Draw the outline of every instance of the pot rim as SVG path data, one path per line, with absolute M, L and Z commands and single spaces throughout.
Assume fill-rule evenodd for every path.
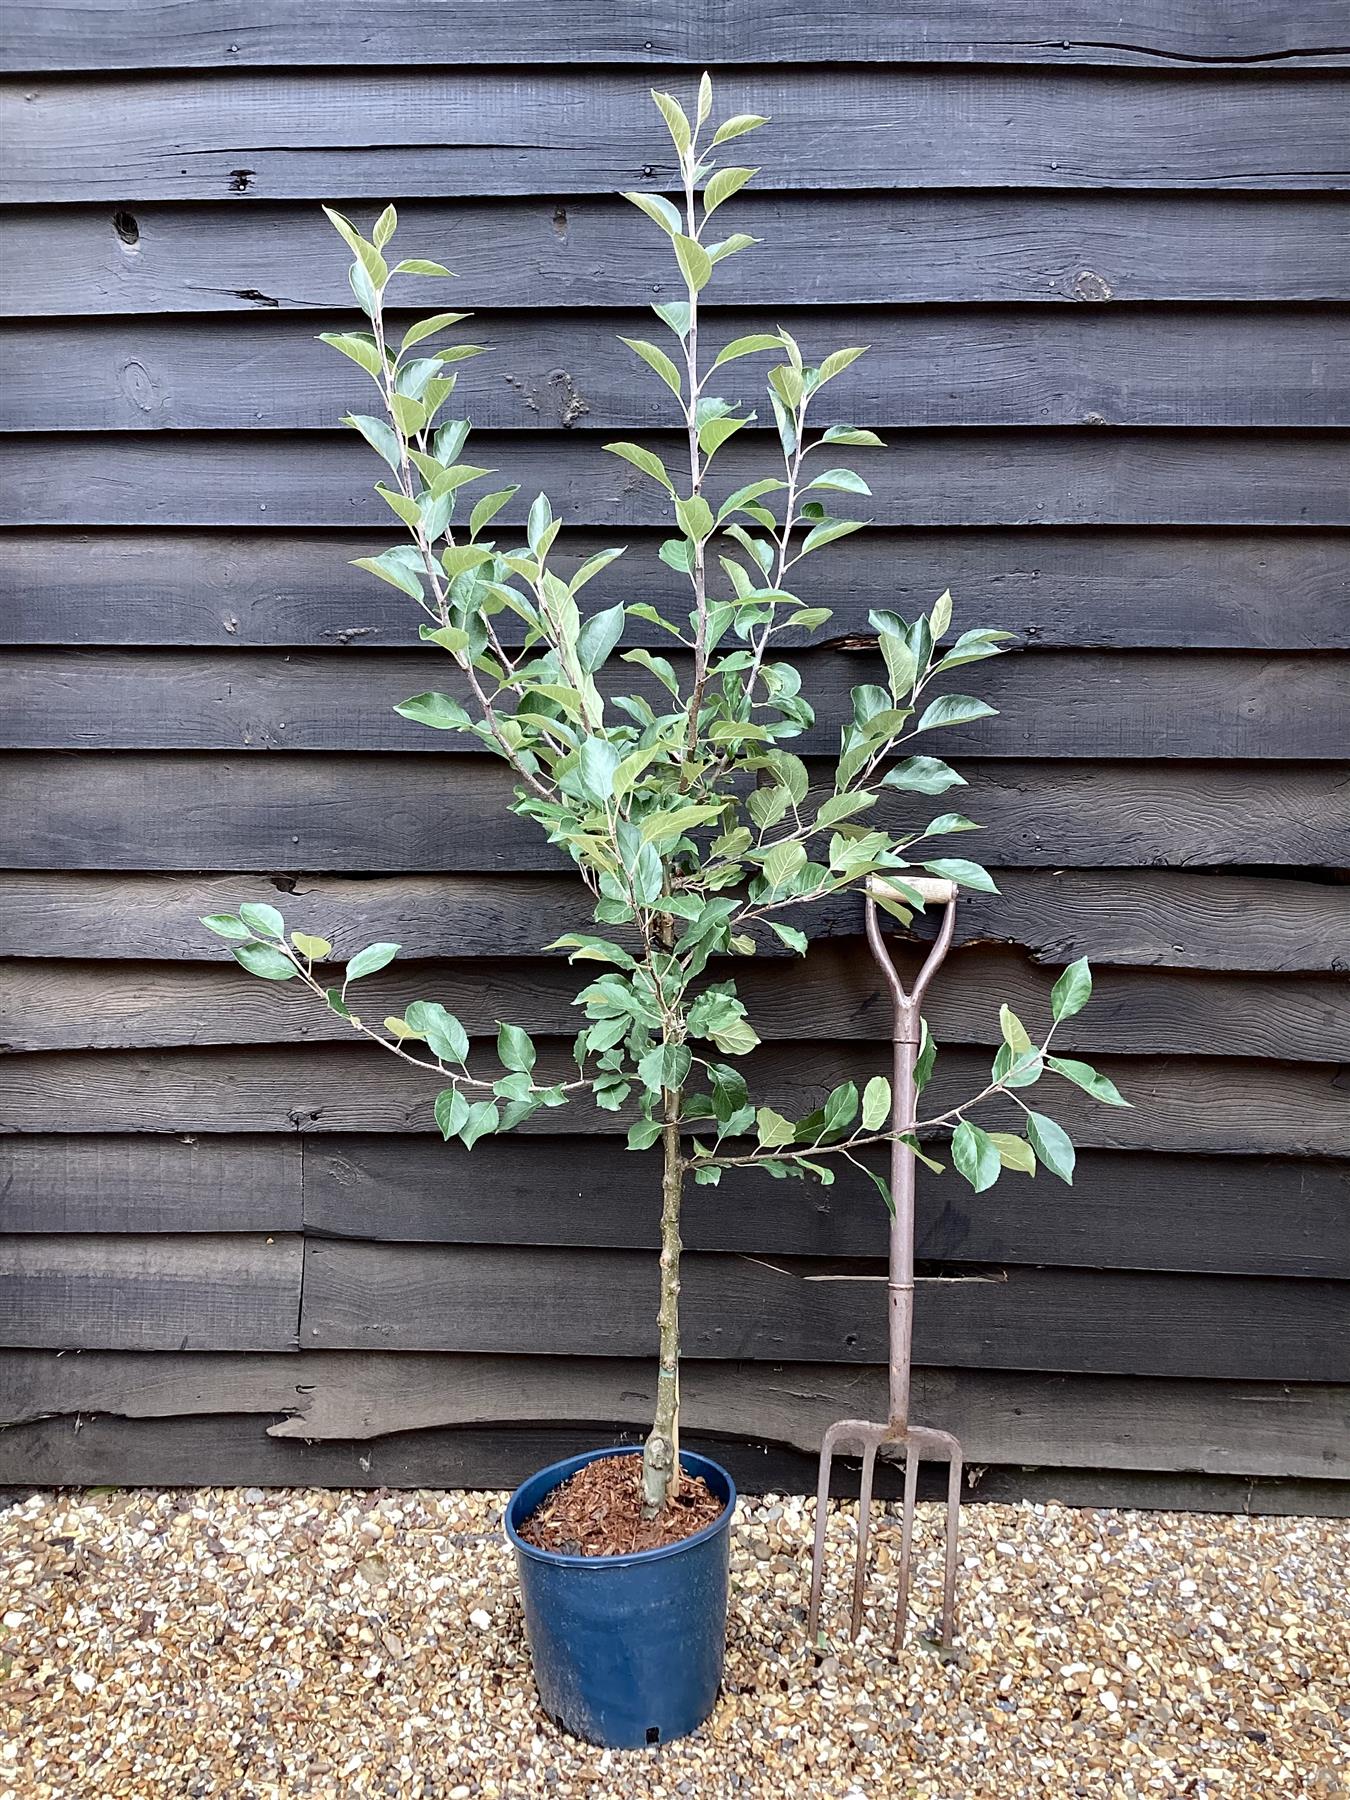
M 674 1543 L 649 1549 L 609 1556 L 587 1556 L 551 1551 L 523 1540 L 512 1522 L 512 1512 L 523 1489 L 543 1476 L 558 1473 L 558 1478 L 545 1493 L 551 1493 L 573 1474 L 589 1464 L 606 1457 L 643 1454 L 639 1446 L 615 1446 L 582 1453 L 556 1462 L 533 1473 L 513 1491 L 502 1516 L 506 1537 L 519 1556 L 556 1567 L 583 1569 L 600 1572 L 646 1565 L 696 1548 L 729 1529 L 739 1497 L 736 1486 L 728 1471 L 712 1459 L 695 1452 L 681 1452 L 680 1463 L 687 1473 L 698 1474 L 697 1463 L 716 1470 L 725 1482 L 729 1493 L 721 1514 L 702 1530 Z

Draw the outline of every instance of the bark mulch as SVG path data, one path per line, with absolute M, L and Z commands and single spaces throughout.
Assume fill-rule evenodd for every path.
M 701 1478 L 682 1474 L 679 1491 L 654 1518 L 644 1518 L 640 1455 L 601 1458 L 588 1464 L 551 1493 L 540 1508 L 524 1522 L 519 1534 L 528 1544 L 560 1554 L 605 1557 L 661 1548 L 687 1539 L 717 1520 L 724 1506 Z

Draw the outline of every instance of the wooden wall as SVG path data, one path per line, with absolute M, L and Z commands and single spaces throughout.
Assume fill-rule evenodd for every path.
M 952 1093 L 986 1058 L 997 997 L 1036 1011 L 1058 965 L 1090 954 L 1099 990 L 1071 1036 L 1136 1102 L 1128 1113 L 1064 1104 L 1083 1149 L 1077 1185 L 1009 1180 L 979 1199 L 947 1177 L 922 1183 L 919 1414 L 960 1429 L 986 1492 L 1344 1509 L 1350 1465 L 1350 991 L 1347 534 L 1350 517 L 1350 106 L 1342 6 L 983 5 L 557 4 L 53 3 L 8 9 L 2 296 L 3 588 L 0 1163 L 0 1482 L 505 1482 L 550 1453 L 639 1425 L 650 1400 L 656 1204 L 653 1163 L 626 1156 L 610 1117 L 571 1110 L 467 1156 L 433 1134 L 428 1090 L 292 999 L 233 970 L 195 915 L 281 894 L 292 921 L 349 948 L 376 935 L 404 943 L 389 999 L 434 991 L 483 1031 L 503 1012 L 566 1034 L 574 973 L 536 948 L 572 919 L 568 881 L 534 830 L 502 813 L 498 770 L 389 711 L 432 677 L 401 599 L 346 565 L 383 533 L 371 457 L 335 425 L 361 378 L 313 342 L 346 308 L 344 262 L 317 205 L 398 201 L 408 245 L 448 261 L 494 352 L 461 375 L 488 461 L 568 514 L 577 553 L 629 534 L 637 547 L 605 599 L 660 591 L 649 497 L 598 449 L 607 436 L 662 430 L 661 392 L 614 342 L 670 284 L 658 240 L 613 192 L 669 178 L 650 81 L 685 91 L 706 60 L 727 106 L 775 115 L 754 146 L 764 172 L 735 222 L 767 240 L 720 281 L 713 333 L 782 320 L 814 347 L 876 346 L 833 390 L 837 417 L 883 429 L 892 448 L 869 461 L 878 527 L 820 560 L 841 636 L 859 637 L 869 605 L 921 606 L 950 583 L 964 620 L 1018 631 L 1019 652 L 976 675 L 1003 715 L 952 736 L 1005 898 L 963 902 L 963 939 L 931 1007 Z M 801 1483 L 828 1418 L 881 1402 L 883 1221 L 871 1192 L 727 1184 L 691 1196 L 686 1303 L 690 1436 L 721 1443 L 743 1481 Z M 759 1086 L 780 1103 L 879 1065 L 885 1023 L 851 909 L 836 909 L 803 977 L 767 959 L 744 976 L 763 1034 Z M 808 677 L 829 716 L 872 659 L 854 640 L 811 654 Z

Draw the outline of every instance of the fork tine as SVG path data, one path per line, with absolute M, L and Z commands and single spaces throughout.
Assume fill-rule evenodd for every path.
M 820 1456 L 810 1597 L 807 1629 L 808 1645 L 813 1648 L 817 1640 L 824 1570 L 825 1543 L 828 1518 L 828 1507 L 832 1462 L 834 1450 L 834 1434 L 832 1429 L 825 1435 Z
M 861 1475 L 858 1526 L 858 1541 L 855 1568 L 850 1633 L 850 1638 L 856 1638 L 861 1624 L 870 1524 L 870 1513 L 876 1446 L 870 1439 L 865 1445 Z
M 908 1614 L 913 1532 L 917 1491 L 919 1456 L 917 1449 L 912 1443 L 906 1446 L 905 1477 L 902 1519 L 902 1531 L 894 1646 L 897 1653 L 903 1645 Z
M 955 1629 L 955 1602 L 960 1498 L 963 1463 L 959 1445 L 954 1445 L 950 1462 L 948 1484 L 942 1624 L 942 1644 L 944 1649 L 951 1650 Z

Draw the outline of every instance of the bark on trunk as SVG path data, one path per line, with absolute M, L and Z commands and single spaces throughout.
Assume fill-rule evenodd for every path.
M 681 1252 L 680 1217 L 684 1169 L 679 1132 L 680 1093 L 676 1090 L 663 1091 L 663 1198 L 661 1222 L 659 1333 L 659 1362 L 654 1424 L 643 1448 L 643 1477 L 645 1509 L 649 1517 L 657 1513 L 679 1490 L 679 1332 L 678 1309 Z

